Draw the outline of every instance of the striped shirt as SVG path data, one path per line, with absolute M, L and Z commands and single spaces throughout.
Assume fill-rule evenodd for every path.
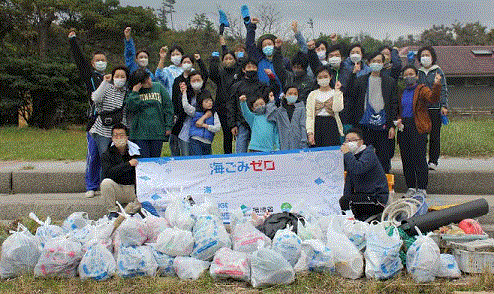
M 98 113 L 104 111 L 112 111 L 121 108 L 123 104 L 127 91 L 125 87 L 121 89 L 116 88 L 114 85 L 106 81 L 103 81 L 96 91 L 92 92 L 92 99 L 96 105 L 96 109 Z M 112 126 L 104 126 L 102 123 L 101 117 L 98 115 L 94 124 L 90 130 L 90 133 L 95 133 L 103 137 L 112 138 Z M 127 125 L 126 118 L 126 107 L 124 107 L 123 112 L 123 116 L 122 123 Z

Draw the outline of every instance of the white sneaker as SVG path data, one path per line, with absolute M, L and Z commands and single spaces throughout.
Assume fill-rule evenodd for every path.
M 417 192 L 415 188 L 409 188 L 406 193 L 401 197 L 404 198 L 409 198 L 411 197 Z
M 436 170 L 437 168 L 437 164 L 430 162 L 428 165 L 429 170 Z
M 86 191 L 85 196 L 87 198 L 91 198 L 95 197 L 95 191 L 91 190 L 87 190 L 89 191 Z

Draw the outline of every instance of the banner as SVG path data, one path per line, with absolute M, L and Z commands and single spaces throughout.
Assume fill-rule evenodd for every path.
M 202 203 L 205 196 L 216 202 L 222 214 L 223 222 L 229 223 L 231 211 L 245 205 L 260 215 L 267 211 L 276 213 L 286 209 L 302 206 L 314 208 L 317 212 L 324 215 L 340 213 L 339 198 L 343 195 L 344 175 L 343 155 L 337 147 L 318 148 L 275 152 L 183 157 L 153 158 L 140 159 L 136 169 L 137 197 L 143 206 L 156 211 L 159 215 L 163 215 L 172 194 L 180 193 L 183 197 L 190 196 L 196 204 Z

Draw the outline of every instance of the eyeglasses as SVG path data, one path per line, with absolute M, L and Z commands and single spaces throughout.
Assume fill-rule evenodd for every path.
M 128 136 L 125 134 L 113 134 L 112 137 L 115 138 L 125 138 Z
M 345 143 L 353 142 L 357 142 L 363 139 L 348 139 L 344 141 L 346 142 Z

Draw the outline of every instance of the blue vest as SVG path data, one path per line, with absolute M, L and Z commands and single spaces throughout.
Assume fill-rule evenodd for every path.
M 214 138 L 214 133 L 213 133 L 206 129 L 201 127 L 197 127 L 195 124 L 204 114 L 204 112 L 196 112 L 194 116 L 191 121 L 191 124 L 189 132 L 189 136 L 192 137 L 200 137 L 212 142 Z M 203 122 L 209 125 L 214 125 L 214 116 L 210 117 Z

